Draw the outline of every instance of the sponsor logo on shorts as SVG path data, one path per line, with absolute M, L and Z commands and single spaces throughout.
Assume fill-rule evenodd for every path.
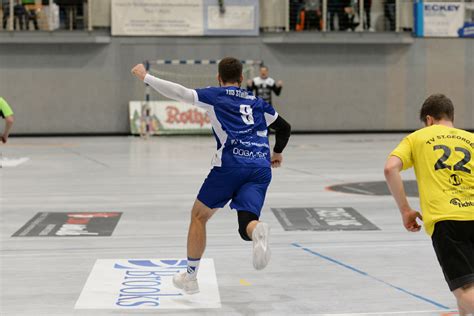
M 451 198 L 450 204 L 455 205 L 453 206 L 458 206 L 459 208 L 472 207 L 474 206 L 474 202 L 470 201 L 468 201 L 462 202 L 461 200 L 457 198 L 453 198 L 452 200 Z

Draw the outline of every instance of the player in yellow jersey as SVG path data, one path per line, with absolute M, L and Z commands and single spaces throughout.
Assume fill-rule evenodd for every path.
M 456 297 L 460 315 L 468 315 L 474 312 L 474 163 L 472 159 L 474 150 L 474 134 L 454 127 L 454 107 L 450 99 L 440 93 L 429 97 L 424 103 L 420 112 L 420 118 L 426 126 L 406 137 L 390 155 L 384 170 L 387 183 L 401 213 L 404 226 L 408 231 L 417 232 L 422 228 L 417 222 L 417 218 L 423 221 L 426 232 L 431 236 L 434 249 L 450 289 Z M 411 208 L 407 200 L 400 171 L 414 167 L 420 195 L 421 214 Z
M 5 126 L 3 135 L 1 137 L 2 142 L 5 143 L 7 142 L 9 135 L 11 129 L 14 121 L 13 112 L 11 108 L 5 100 L 1 97 L 0 98 L 0 117 L 4 118 L 6 123 Z

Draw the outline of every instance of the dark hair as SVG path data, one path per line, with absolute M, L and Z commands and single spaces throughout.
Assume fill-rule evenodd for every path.
M 237 59 L 232 57 L 224 57 L 219 63 L 218 68 L 218 72 L 221 79 L 223 83 L 232 83 L 236 82 L 240 83 L 242 74 L 243 66 L 241 62 Z
M 263 64 L 260 66 L 260 69 L 264 68 L 268 70 L 269 70 L 268 66 L 267 66 Z
M 447 119 L 454 122 L 454 107 L 452 101 L 447 97 L 443 94 L 433 94 L 426 99 L 421 108 L 420 113 L 420 120 L 426 123 L 426 118 L 428 115 L 433 117 L 435 120 Z

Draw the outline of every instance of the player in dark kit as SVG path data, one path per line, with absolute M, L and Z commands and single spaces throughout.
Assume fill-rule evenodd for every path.
M 260 97 L 265 101 L 271 105 L 273 105 L 272 100 L 272 92 L 279 96 L 282 90 L 283 83 L 281 80 L 277 82 L 272 78 L 270 78 L 268 72 L 269 70 L 267 66 L 260 66 L 260 73 L 259 77 L 256 77 L 252 80 L 248 80 L 247 85 L 247 90 L 251 91 L 256 95 L 254 96 Z
M 271 167 L 279 167 L 283 161 L 282 153 L 290 137 L 290 126 L 275 110 L 271 105 L 240 87 L 243 80 L 241 61 L 228 57 L 220 61 L 218 68 L 218 77 L 219 87 L 210 87 L 202 89 L 188 89 L 178 84 L 156 78 L 147 73 L 144 66 L 140 64 L 132 68 L 132 73 L 163 95 L 169 98 L 205 109 L 210 118 L 217 144 L 217 151 L 212 158 L 212 168 L 201 188 L 193 207 L 188 235 L 187 251 L 188 261 L 187 271 L 172 278 L 174 285 L 189 294 L 199 292 L 197 277 L 199 263 L 205 249 L 206 239 L 206 223 L 218 209 L 223 207 L 230 201 L 230 208 L 237 211 L 239 227 L 238 231 L 242 239 L 253 242 L 253 265 L 258 270 L 265 268 L 270 259 L 270 251 L 268 247 L 269 226 L 259 220 L 267 189 L 272 177 Z M 271 155 L 267 131 L 268 127 L 276 131 L 276 143 Z

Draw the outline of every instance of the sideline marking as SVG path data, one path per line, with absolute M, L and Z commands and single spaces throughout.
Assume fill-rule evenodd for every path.
M 336 264 L 364 276 L 368 277 L 372 279 L 395 289 L 409 295 L 443 309 L 446 310 L 451 310 L 450 308 L 434 301 L 412 292 L 402 288 L 389 283 L 383 280 L 373 276 L 367 273 L 349 265 L 337 260 L 314 251 L 310 249 L 303 247 L 297 243 L 292 243 L 291 245 L 313 255 L 321 258 Z M 357 315 L 356 313 L 351 315 Z
M 79 147 L 79 145 L 77 144 L 71 144 L 67 143 L 63 144 L 45 144 L 25 143 L 16 143 L 14 144 L 5 144 L 1 146 L 6 147 L 16 147 L 23 148 L 21 147 L 28 148 L 66 148 Z
M 380 315 L 403 315 L 424 314 L 429 313 L 431 314 L 441 312 L 438 310 L 425 310 L 421 311 L 409 311 L 387 312 L 379 312 L 357 313 L 347 313 L 327 314 L 329 313 L 321 314 L 317 314 L 315 315 L 326 316 L 359 316 Z M 453 311 L 453 312 L 444 313 L 440 314 L 440 316 L 455 315 L 459 315 L 458 313 Z

